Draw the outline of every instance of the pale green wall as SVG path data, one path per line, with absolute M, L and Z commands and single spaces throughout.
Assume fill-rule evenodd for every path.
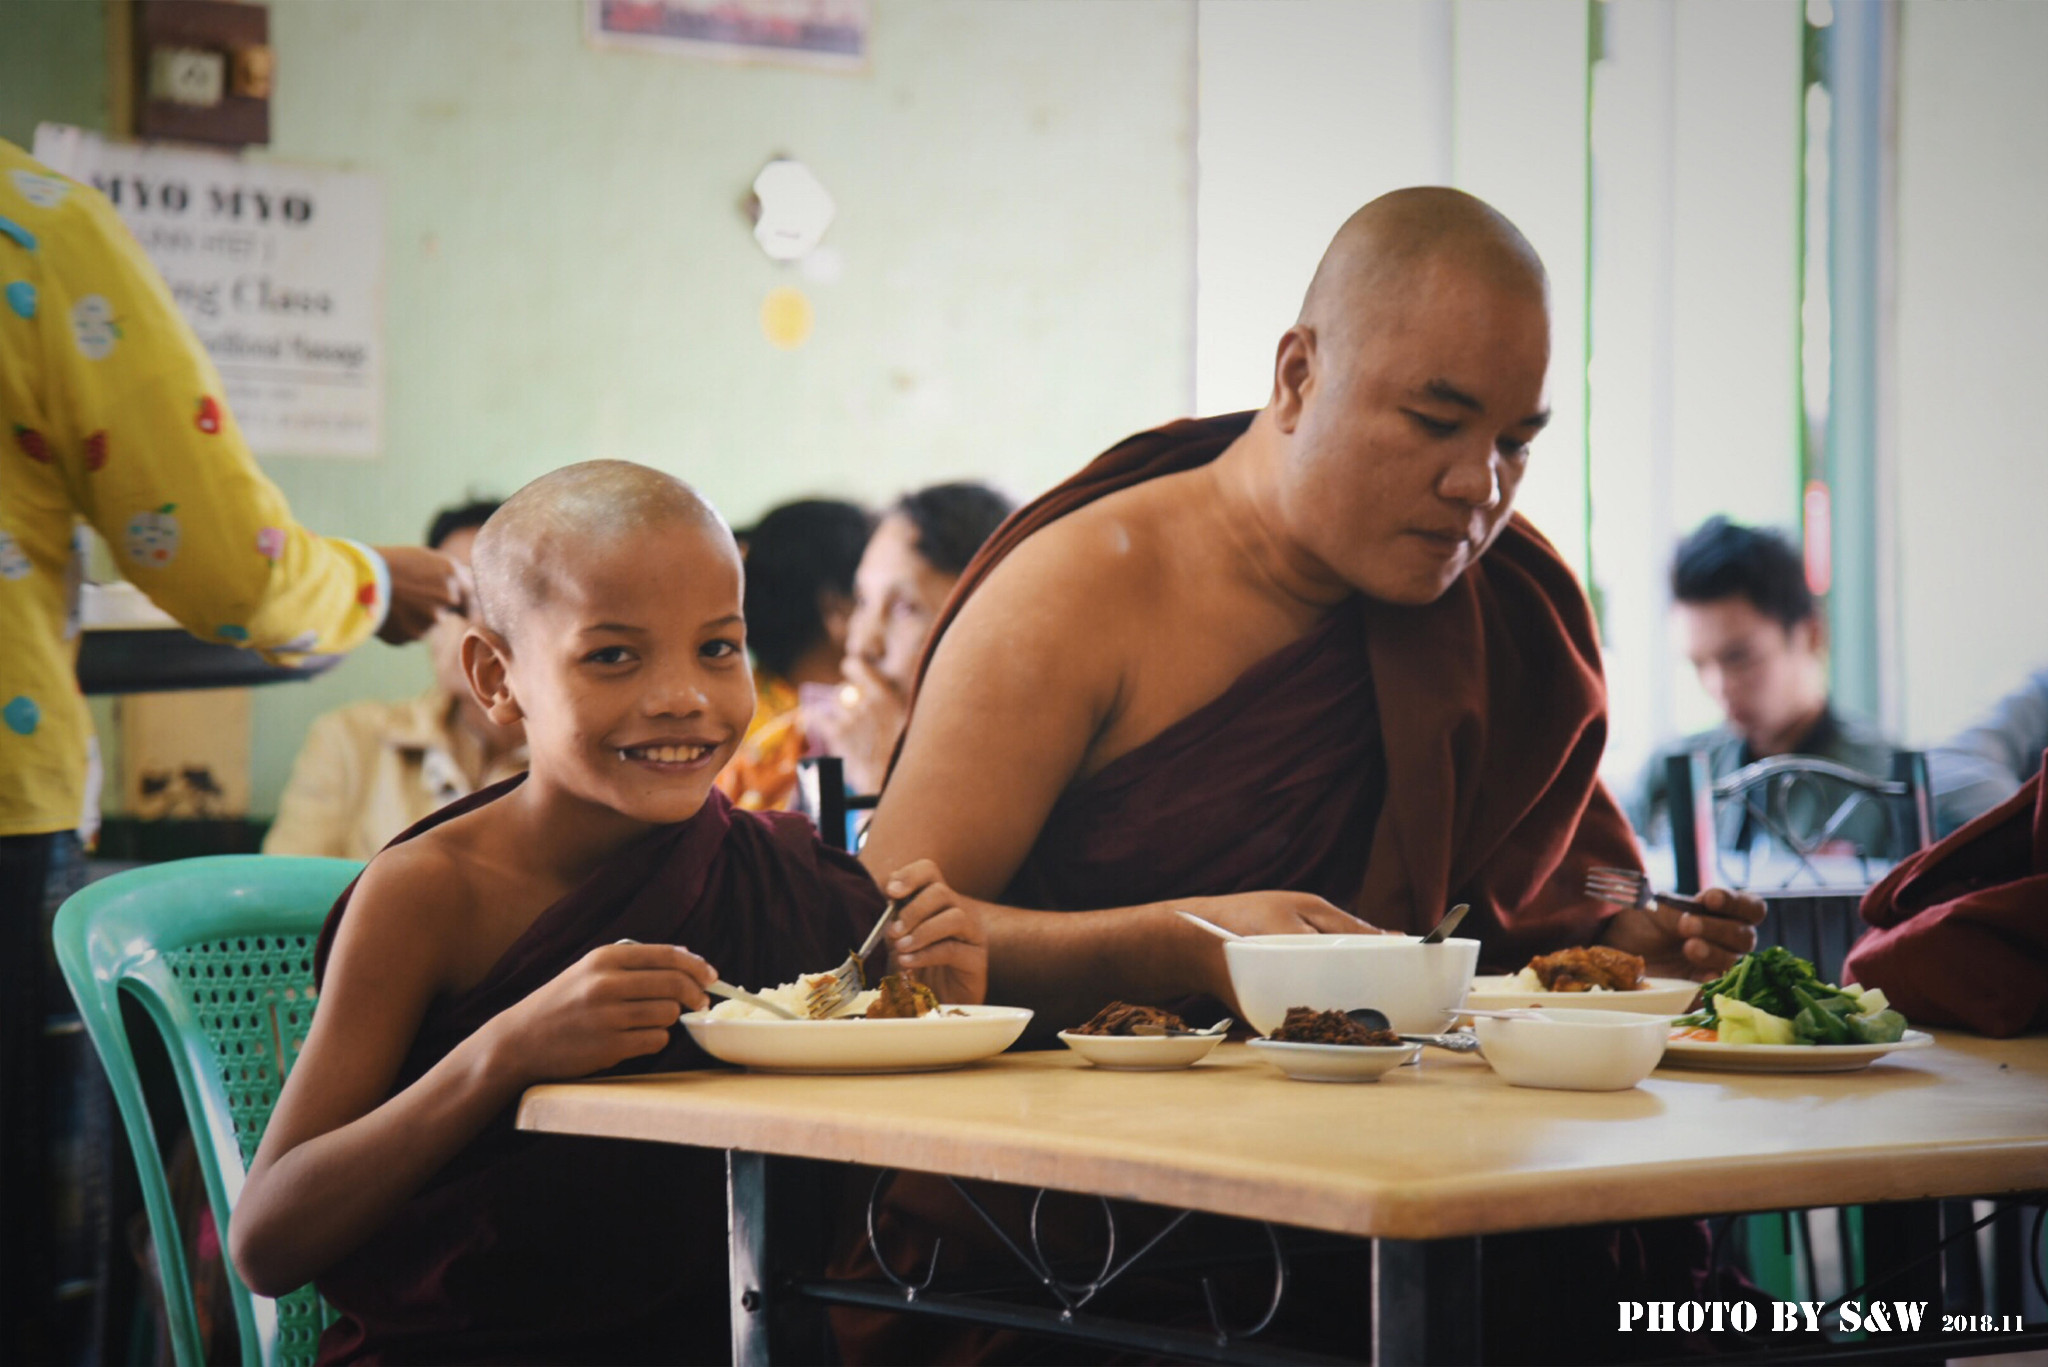
M 309 525 L 370 540 L 417 540 L 432 508 L 472 490 L 503 492 L 560 463 L 607 455 L 646 461 L 688 477 L 737 523 L 786 497 L 819 491 L 877 501 L 938 478 L 978 475 L 1031 495 L 1130 431 L 1186 412 L 1191 377 L 1193 12 L 1182 0 L 1039 3 L 876 0 L 870 71 L 850 76 L 590 49 L 571 0 L 456 0 L 404 5 L 373 0 L 288 0 L 270 6 L 279 73 L 270 156 L 370 170 L 384 181 L 388 227 L 386 451 L 380 460 L 272 459 L 266 464 Z M 317 712 L 363 696 L 400 696 L 426 683 L 423 654 L 369 645 L 315 684 L 258 690 L 254 810 L 270 812 L 306 725 Z M 826 239 L 845 259 L 840 280 L 815 286 L 761 254 L 738 207 L 760 165 L 778 153 L 806 160 L 836 197 L 840 212 Z M 800 351 L 776 351 L 759 329 L 760 300 L 777 284 L 803 285 L 816 303 L 817 331 Z
M 103 131 L 108 117 L 106 18 L 103 0 L 0 0 L 0 138 L 24 147 L 32 144 L 36 123 L 49 120 Z

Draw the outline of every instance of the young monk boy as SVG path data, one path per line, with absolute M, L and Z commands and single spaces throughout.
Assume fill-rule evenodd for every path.
M 311 1280 L 343 1317 L 322 1337 L 321 1361 L 699 1362 L 729 1356 L 722 1161 L 714 1151 L 524 1134 L 512 1128 L 517 1098 L 533 1083 L 605 1073 L 686 1070 L 709 1062 L 674 1024 L 716 978 L 762 987 L 835 966 L 884 910 L 883 895 L 853 860 L 820 844 L 800 816 L 735 812 L 711 785 L 744 733 L 755 702 L 744 647 L 741 562 L 725 523 L 680 480 L 627 462 L 572 465 L 528 484 L 488 521 L 473 548 L 479 621 L 462 644 L 466 676 L 494 722 L 525 724 L 531 770 L 430 816 L 380 853 L 334 907 L 319 944 L 320 1004 L 305 1047 L 276 1108 L 232 1218 L 231 1253 L 251 1289 L 276 1296 Z M 979 1001 L 986 958 L 977 930 L 927 862 L 890 877 L 890 896 L 913 895 L 891 936 L 895 966 L 920 969 L 944 998 Z

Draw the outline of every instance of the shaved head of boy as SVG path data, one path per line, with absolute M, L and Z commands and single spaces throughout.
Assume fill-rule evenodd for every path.
M 463 643 L 463 663 L 473 691 L 494 721 L 525 725 L 537 790 L 593 813 L 604 809 L 627 821 L 655 824 L 687 819 L 700 808 L 719 769 L 730 759 L 754 711 L 754 693 L 745 655 L 742 562 L 728 526 L 684 481 L 648 467 L 608 459 L 569 466 L 538 478 L 507 500 L 479 534 L 473 554 L 480 619 Z

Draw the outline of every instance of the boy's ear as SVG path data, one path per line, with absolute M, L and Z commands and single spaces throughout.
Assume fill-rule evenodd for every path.
M 510 657 L 509 645 L 499 633 L 479 624 L 471 624 L 460 645 L 461 665 L 474 697 L 491 721 L 503 727 L 522 721 L 524 713 L 510 689 L 508 672 Z

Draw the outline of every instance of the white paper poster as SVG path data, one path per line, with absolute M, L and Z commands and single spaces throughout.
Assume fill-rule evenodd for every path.
M 37 130 L 34 155 L 53 168 L 106 193 L 160 272 L 221 373 L 229 404 L 257 455 L 374 456 L 382 444 L 384 225 L 380 185 L 371 176 L 290 165 L 250 162 L 233 155 L 166 146 L 112 143 L 81 129 L 45 124 Z

